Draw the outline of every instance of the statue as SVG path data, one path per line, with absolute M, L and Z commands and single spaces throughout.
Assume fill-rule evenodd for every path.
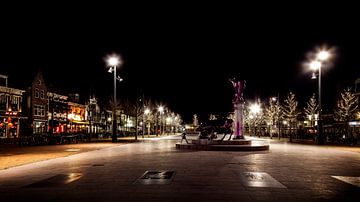
M 235 92 L 233 100 L 234 108 L 234 126 L 233 124 L 234 130 L 234 139 L 244 139 L 244 137 L 242 133 L 243 106 L 244 106 L 243 92 L 245 87 L 245 81 L 239 81 L 241 80 L 236 81 L 235 78 L 234 79 L 230 79 L 230 81 L 232 84 L 234 88 Z M 231 135 L 230 133 L 230 139 L 231 137 L 232 133 Z

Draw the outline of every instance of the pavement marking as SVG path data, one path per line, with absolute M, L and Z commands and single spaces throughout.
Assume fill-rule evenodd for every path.
M 344 176 L 330 176 L 338 180 L 342 181 L 346 183 L 351 184 L 355 186 L 360 187 L 360 177 L 356 177 Z
M 264 172 L 243 172 L 241 173 L 240 174 L 240 180 L 241 180 L 243 185 L 245 186 L 252 187 L 265 187 L 282 188 L 286 188 L 286 186 L 285 186 L 276 180 L 268 174 Z
M 146 171 L 141 177 L 136 180 L 133 184 L 151 185 L 155 184 L 158 185 L 169 184 L 171 183 L 175 175 L 176 171 L 167 171 L 161 170 L 159 171 Z
M 71 149 L 67 149 L 64 151 L 71 152 L 76 152 L 80 150 L 81 149 L 69 148 Z
M 69 173 L 67 174 L 59 174 L 54 176 L 31 184 L 23 187 L 26 188 L 42 188 L 53 187 L 57 187 L 68 184 L 77 180 L 81 178 L 82 177 L 82 173 Z

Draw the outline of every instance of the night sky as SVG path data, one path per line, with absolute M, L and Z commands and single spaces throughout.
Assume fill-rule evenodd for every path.
M 186 120 L 190 120 L 193 113 L 198 113 L 203 118 L 206 113 L 227 112 L 232 110 L 233 89 L 228 79 L 235 76 L 246 80 L 245 98 L 252 100 L 256 97 L 263 99 L 279 95 L 282 101 L 288 91 L 292 90 L 299 99 L 301 109 L 312 93 L 317 92 L 317 81 L 310 79 L 311 75 L 302 64 L 306 59 L 306 55 L 317 47 L 325 45 L 335 48 L 336 55 L 333 59 L 332 67 L 323 70 L 323 104 L 328 108 L 334 105 L 338 91 L 353 84 L 354 80 L 360 76 L 360 64 L 358 47 L 360 47 L 359 18 L 354 13 L 336 5 L 326 9 L 290 6 L 291 9 L 269 9 L 252 7 L 252 12 L 243 7 L 207 5 L 193 7 L 187 6 L 155 10 L 133 7 L 133 13 L 123 8 L 109 12 L 99 8 L 99 12 L 95 9 L 52 9 L 34 13 L 20 10 L 17 16 L 4 14 L 1 31 L 0 62 L 0 74 L 8 74 L 10 87 L 21 87 L 31 72 L 40 69 L 43 73 L 47 84 L 68 93 L 80 93 L 82 97 L 93 93 L 102 100 L 109 99 L 113 91 L 113 75 L 108 73 L 104 59 L 109 53 L 120 53 L 125 63 L 118 71 L 124 81 L 119 84 L 118 95 L 120 99 L 133 98 L 138 90 L 144 92 L 145 97 L 159 101 L 183 116 Z

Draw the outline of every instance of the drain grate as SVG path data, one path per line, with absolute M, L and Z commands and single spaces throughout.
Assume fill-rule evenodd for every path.
M 285 186 L 276 180 L 268 174 L 264 172 L 242 172 L 244 173 L 240 173 L 240 178 L 244 186 L 253 187 L 265 187 L 282 188 L 286 188 Z
M 25 186 L 25 188 L 42 188 L 53 187 L 57 187 L 68 184 L 77 180 L 82 177 L 82 174 L 80 173 L 71 173 L 67 174 L 62 174 L 56 175 L 52 177 L 39 181 L 29 185 Z
M 147 171 L 139 178 L 133 183 L 136 184 L 151 185 L 155 184 L 157 185 L 166 184 L 170 184 L 172 181 L 174 177 L 176 172 L 174 171 L 165 171 L 159 170 L 161 171 Z

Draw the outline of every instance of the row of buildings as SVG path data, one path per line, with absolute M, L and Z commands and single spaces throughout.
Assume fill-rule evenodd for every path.
M 111 123 L 112 111 L 100 108 L 97 102 L 96 98 L 90 98 L 83 103 L 80 103 L 79 94 L 62 95 L 58 93 L 49 91 L 44 81 L 42 73 L 38 72 L 35 77 L 25 89 L 8 88 L 8 77 L 0 74 L 0 79 L 6 80 L 4 85 L 0 85 L 0 138 L 9 138 L 37 134 L 50 133 L 54 134 L 67 133 L 98 133 L 111 132 Z M 126 131 L 136 130 L 133 125 L 135 117 L 126 116 L 117 110 L 117 117 L 118 129 L 121 130 L 121 123 L 127 123 Z

